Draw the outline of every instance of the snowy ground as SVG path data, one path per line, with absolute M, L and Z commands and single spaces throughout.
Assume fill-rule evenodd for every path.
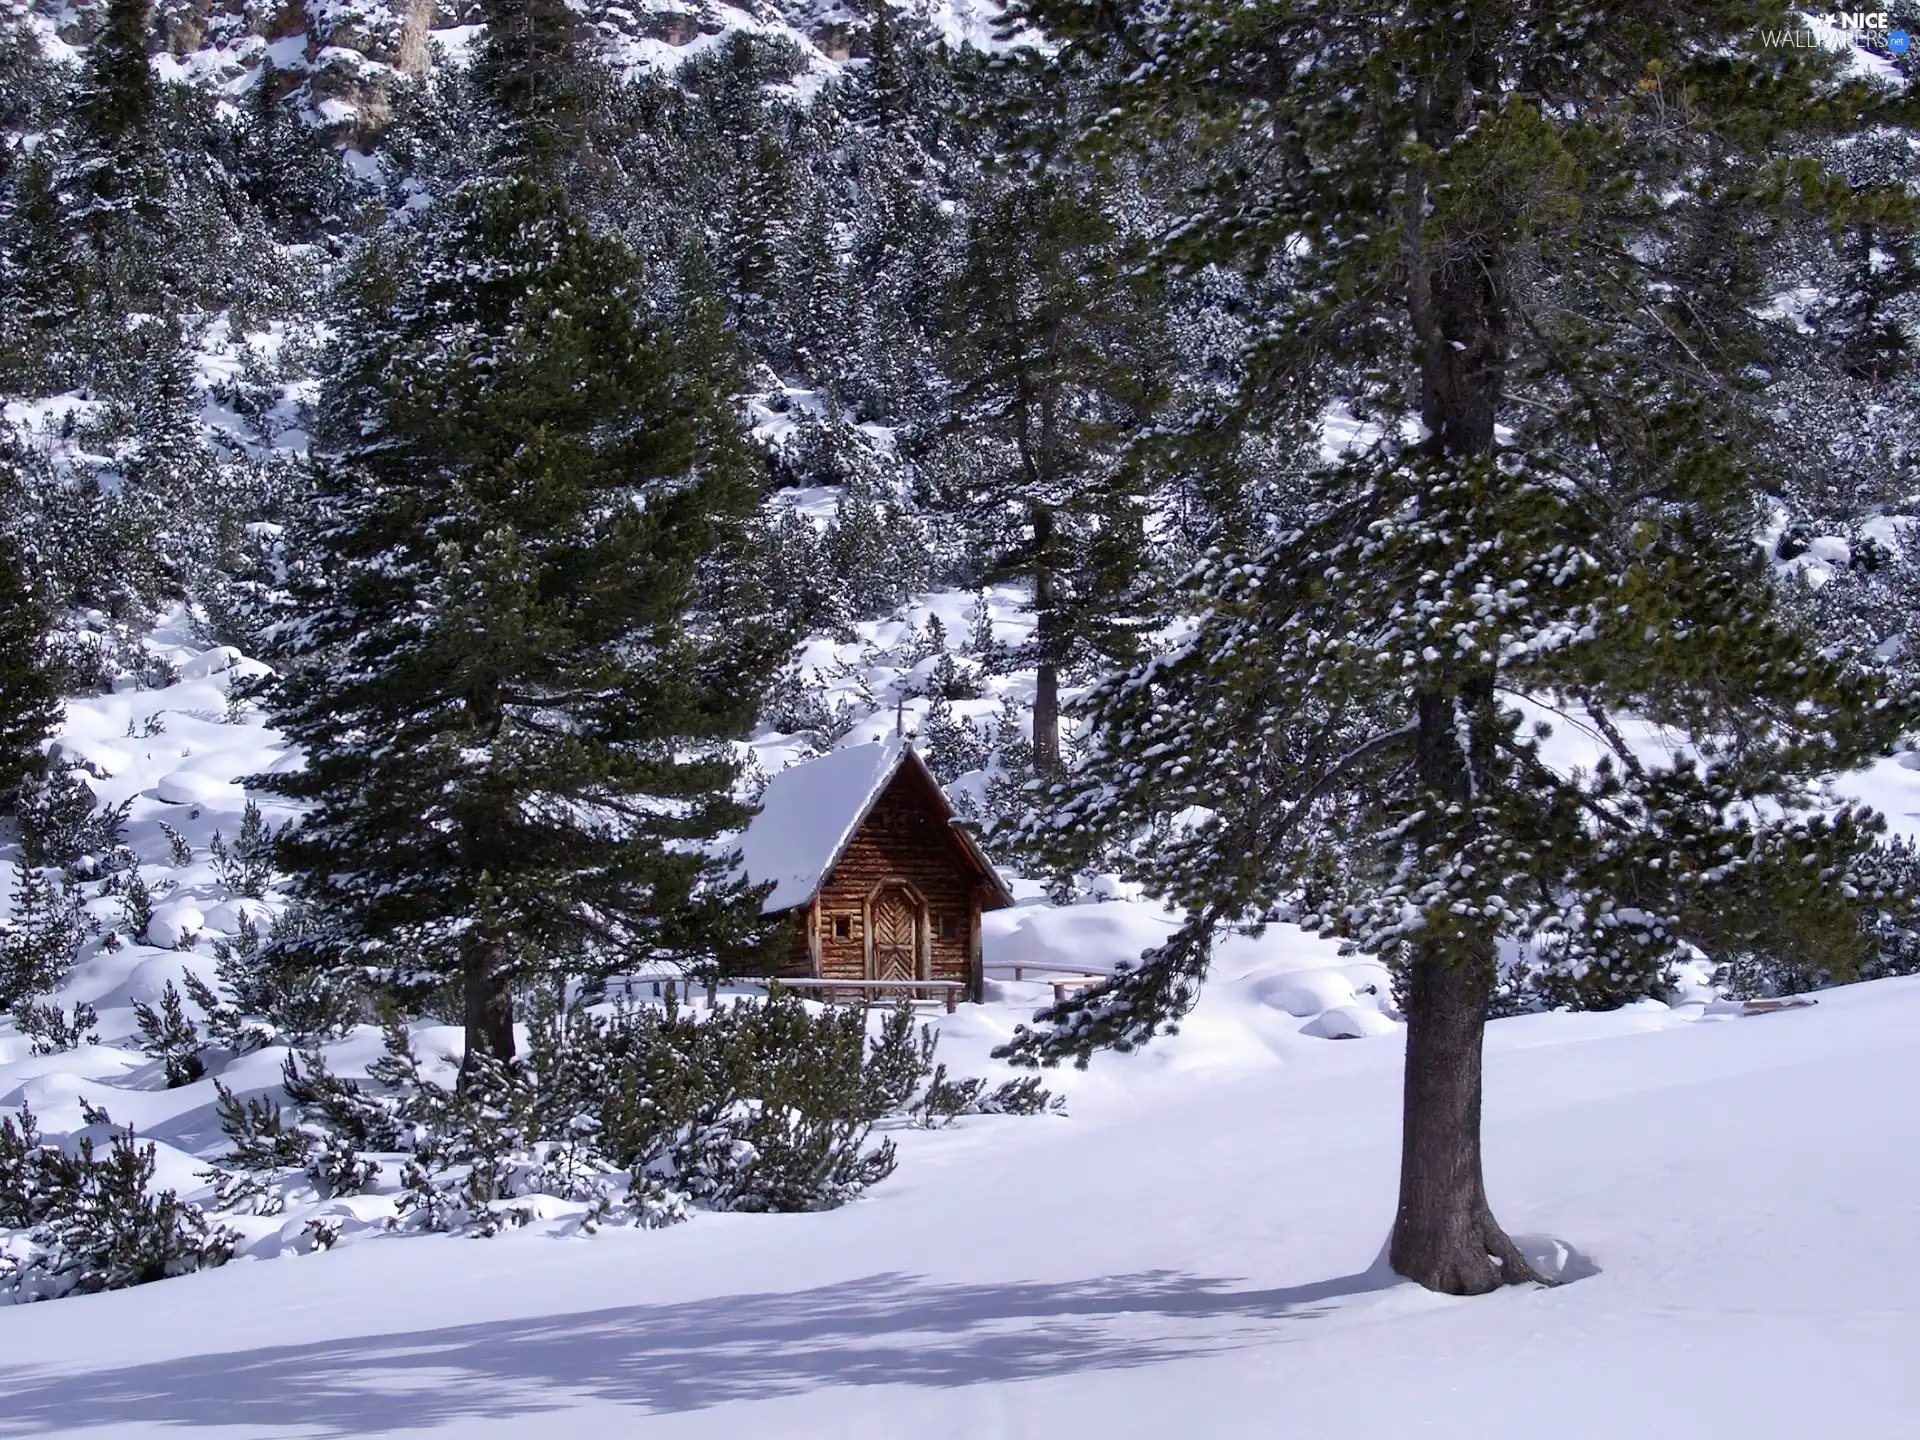
M 1224 1436 L 1908 1436 L 1920 1395 L 1909 1353 L 1920 1319 L 1920 1138 L 1910 1100 L 1920 1076 L 1920 979 L 1827 991 L 1813 1009 L 1736 1019 L 1696 1004 L 1498 1021 L 1489 1028 L 1488 1167 L 1497 1211 L 1535 1254 L 1578 1280 L 1558 1290 L 1452 1302 L 1398 1284 L 1376 1267 L 1394 1190 L 1402 1036 L 1378 966 L 1281 927 L 1224 940 L 1207 994 L 1178 1037 L 1058 1078 L 1067 1117 L 972 1118 L 945 1132 L 902 1131 L 899 1174 L 844 1210 L 803 1216 L 701 1215 L 666 1231 L 389 1237 L 368 1222 L 331 1253 L 296 1253 L 299 1217 L 242 1219 L 249 1243 L 227 1268 L 116 1294 L 0 1310 L 0 1434 L 367 1436 L 371 1434 L 928 1437 Z M 61 999 L 95 1004 L 104 1044 L 39 1058 L 0 1021 L 0 1108 L 30 1101 L 50 1138 L 81 1133 L 83 1096 L 161 1144 L 161 1181 L 201 1199 L 200 1169 L 221 1148 L 209 1080 L 172 1091 L 133 1043 L 130 1006 L 191 966 L 210 976 L 206 946 L 243 911 L 206 858 L 213 829 L 233 835 L 245 797 L 233 777 L 298 761 L 254 715 L 226 703 L 232 652 L 200 654 L 185 633 L 162 629 L 180 683 L 73 702 L 60 743 L 93 766 L 102 800 L 133 799 L 127 834 L 157 895 L 155 935 L 183 948 L 90 946 Z M 1162 938 L 1172 921 L 1133 899 L 1053 910 L 1022 887 L 1023 904 L 988 918 L 989 1003 L 942 1018 L 942 1057 L 956 1074 L 992 1072 L 987 1052 L 1051 993 L 1044 980 L 1011 981 L 1016 963 L 1104 970 Z M 1920 772 L 1895 759 L 1846 783 L 1909 830 L 1920 815 Z M 242 1094 L 274 1088 L 278 1052 L 259 1052 L 222 1074 Z M 194 858 L 174 866 L 161 819 L 182 833 Z
M 1068 1079 L 1070 1118 L 972 1120 L 947 1133 L 906 1133 L 899 1175 L 840 1212 L 789 1217 L 703 1216 L 670 1231 L 376 1241 L 297 1259 L 249 1263 L 133 1291 L 0 1311 L 0 1434 L 339 1436 L 372 1434 L 925 1437 L 1202 1436 L 1910 1436 L 1920 1388 L 1909 1350 L 1920 1323 L 1920 1148 L 1910 1098 L 1920 1077 L 1920 981 L 1892 981 L 1824 994 L 1818 1008 L 1758 1018 L 1704 1019 L 1696 1008 L 1501 1020 L 1489 1029 L 1488 1162 L 1495 1203 L 1512 1230 L 1568 1241 L 1598 1273 L 1561 1288 L 1455 1302 L 1390 1283 L 1373 1265 L 1390 1216 L 1397 1142 L 1398 1033 L 1342 1044 L 1300 1035 L 1301 1019 L 1273 1006 L 1274 974 L 1258 970 L 1217 983 L 1181 1038 Z M 1018 1013 L 993 1005 L 957 1017 L 948 1045 L 964 1054 Z

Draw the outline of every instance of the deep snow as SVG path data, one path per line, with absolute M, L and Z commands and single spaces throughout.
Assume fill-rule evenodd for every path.
M 380 1434 L 944 1437 L 1205 1436 L 1891 1436 L 1911 1434 L 1920 1387 L 1910 1354 L 1920 1303 L 1920 1156 L 1910 1098 L 1919 1075 L 1920 980 L 1889 981 L 1823 994 L 1819 1007 L 1761 1018 L 1700 1019 L 1696 1007 L 1496 1021 L 1489 1029 L 1488 1168 L 1495 1204 L 1513 1231 L 1566 1240 L 1599 1272 L 1562 1288 L 1463 1301 L 1428 1296 L 1372 1268 L 1391 1212 L 1397 1137 L 1398 1038 L 1336 1043 L 1302 1036 L 1259 971 L 1215 984 L 1182 1037 L 1068 1079 L 1071 1118 L 974 1119 L 947 1133 L 905 1133 L 900 1174 L 864 1199 L 835 1213 L 787 1217 L 703 1216 L 670 1231 L 378 1241 L 293 1260 L 247 1263 L 134 1291 L 0 1311 L 0 1435 Z M 980 1045 L 1010 1016 L 994 1005 L 956 1017 L 950 1047 Z
M 1179 1035 L 1056 1078 L 1067 1117 L 971 1118 L 944 1132 L 901 1131 L 898 1175 L 842 1211 L 800 1216 L 699 1215 L 671 1230 L 556 1236 L 557 1223 L 488 1240 L 380 1234 L 386 1196 L 354 1197 L 335 1251 L 299 1254 L 304 1212 L 239 1219 L 248 1243 L 227 1268 L 116 1294 L 0 1309 L 0 1435 L 369 1434 L 928 1437 L 1224 1436 L 1906 1436 L 1920 1395 L 1909 1356 L 1920 1300 L 1920 1156 L 1911 1101 L 1920 1075 L 1920 978 L 1828 991 L 1812 1009 L 1740 1019 L 1694 1004 L 1501 1020 L 1488 1027 L 1487 1169 L 1497 1212 L 1535 1255 L 1578 1279 L 1562 1288 L 1454 1302 L 1396 1283 L 1375 1264 L 1392 1215 L 1402 1040 L 1379 965 L 1286 927 L 1221 940 L 1213 980 Z M 233 836 L 245 796 L 234 777 L 299 762 L 255 716 L 227 703 L 228 669 L 252 664 L 162 628 L 179 684 L 70 702 L 60 744 L 93 766 L 102 800 L 133 799 L 129 833 L 176 949 L 90 946 L 60 998 L 95 1003 L 105 1044 L 39 1058 L 0 1021 L 0 1108 L 30 1100 L 49 1138 L 79 1133 L 83 1095 L 161 1144 L 160 1181 L 201 1199 L 204 1161 L 221 1150 L 210 1079 L 173 1091 L 131 1041 L 131 1005 L 189 966 L 212 978 L 206 942 L 245 912 L 205 858 L 214 828 Z M 992 1072 L 988 1051 L 1047 998 L 1053 969 L 1106 970 L 1162 939 L 1173 920 L 1134 898 L 1054 909 L 1023 885 L 1021 905 L 988 917 L 989 1004 L 934 1018 L 952 1072 Z M 1845 783 L 1909 830 L 1920 817 L 1920 773 L 1895 759 Z M 243 1095 L 275 1088 L 278 1051 L 245 1056 L 220 1077 Z M 370 1030 L 330 1052 L 343 1073 L 378 1052 Z M 191 864 L 173 866 L 162 818 L 194 848 Z M 421 1030 L 424 1053 L 447 1052 L 455 1032 Z

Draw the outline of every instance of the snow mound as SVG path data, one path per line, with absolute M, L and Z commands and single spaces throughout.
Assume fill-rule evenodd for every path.
M 156 909 L 147 927 L 147 936 L 154 945 L 171 950 L 177 948 L 207 927 L 207 918 L 199 908 L 187 902 L 174 902 L 162 905 Z
M 1336 1007 L 1352 1007 L 1358 1002 L 1355 986 L 1346 974 L 1334 969 L 1320 969 L 1273 976 L 1256 984 L 1255 995 L 1260 1003 L 1301 1018 L 1317 1016 Z
M 221 780 L 210 775 L 186 771 L 174 771 L 160 777 L 155 786 L 156 797 L 167 804 L 194 806 L 237 807 L 244 799 L 243 788 L 229 780 Z
M 1553 1284 L 1568 1284 L 1600 1274 L 1599 1268 L 1590 1258 L 1563 1240 L 1546 1235 L 1515 1234 L 1510 1237 L 1531 1268 L 1544 1279 Z
M 1354 1005 L 1331 1008 L 1318 1015 L 1301 1028 L 1301 1034 L 1327 1039 L 1353 1039 L 1391 1033 L 1401 1028 L 1397 1023 L 1377 1010 Z
M 270 667 L 246 656 L 236 647 L 225 645 L 195 655 L 177 668 L 182 681 L 220 677 L 224 679 L 249 679 L 273 673 Z

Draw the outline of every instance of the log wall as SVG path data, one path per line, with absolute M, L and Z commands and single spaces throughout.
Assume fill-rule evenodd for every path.
M 903 879 L 923 903 L 921 952 L 931 967 L 921 977 L 973 983 L 980 905 L 977 876 L 947 822 L 944 807 L 913 768 L 902 767 L 874 807 L 822 887 L 815 906 L 793 911 L 793 974 L 814 975 L 814 956 L 808 930 L 816 924 L 821 978 L 867 979 L 867 925 L 869 899 L 884 882 Z M 840 935 L 838 921 L 846 921 L 847 935 Z M 943 934 L 943 920 L 950 923 L 951 935 Z

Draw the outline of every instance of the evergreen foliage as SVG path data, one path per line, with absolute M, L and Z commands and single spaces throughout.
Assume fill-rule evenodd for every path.
M 14 1022 L 20 1033 L 30 1037 L 33 1055 L 52 1055 L 79 1048 L 83 1044 L 91 1045 L 100 1043 L 97 1011 L 88 1002 L 75 1002 L 69 1013 L 53 1002 L 25 1000 L 16 1004 L 13 1011 Z
M 947 332 L 953 392 L 943 429 L 961 449 L 949 503 L 971 510 L 988 553 L 983 579 L 1024 579 L 1031 587 L 1035 629 L 1029 659 L 1037 669 L 1033 743 L 1042 770 L 1060 771 L 1060 672 L 1076 662 L 1124 663 L 1139 654 L 1138 632 L 1146 621 L 1148 489 L 1131 447 L 1157 403 L 1150 336 L 1155 313 L 1150 289 L 1116 222 L 1117 196 L 1105 186 L 1055 170 L 991 182 L 971 208 L 964 267 L 953 283 Z
M 463 189 L 417 233 L 396 233 L 362 260 L 336 375 L 323 398 L 313 589 L 304 592 L 293 663 L 273 699 L 273 717 L 309 754 L 305 771 L 259 782 L 316 804 L 285 850 L 302 894 L 338 925 L 313 962 L 378 966 L 404 984 L 463 986 L 471 1057 L 510 1058 L 512 989 L 556 969 L 603 973 L 653 954 L 681 962 L 735 960 L 759 942 L 755 910 L 697 843 L 738 822 L 728 739 L 745 732 L 785 635 L 752 615 L 720 612 L 728 556 L 741 550 L 757 499 L 722 377 L 687 369 L 667 336 L 640 315 L 636 260 L 620 243 L 595 235 L 554 188 L 518 177 Z
M 154 1145 L 140 1146 L 132 1129 L 112 1129 L 104 1155 L 89 1134 L 79 1138 L 74 1155 L 41 1140 L 32 1112 L 23 1107 L 18 1119 L 0 1115 L 0 1233 L 15 1232 L 20 1242 L 0 1250 L 0 1296 L 17 1303 L 125 1288 L 224 1264 L 237 1238 L 229 1229 L 211 1224 L 198 1206 L 183 1203 L 173 1190 L 150 1191 L 156 1165 Z
M 206 1066 L 201 1056 L 201 1039 L 197 1026 L 187 1014 L 181 996 L 170 979 L 165 984 L 157 1007 L 135 998 L 132 1006 L 142 1039 L 142 1049 L 152 1058 L 161 1061 L 167 1086 L 173 1088 L 193 1083 L 206 1074 Z
M 1529 942 L 1565 976 L 1616 997 L 1650 988 L 1686 941 L 1766 944 L 1780 910 L 1742 911 L 1741 901 L 1864 892 L 1875 817 L 1820 802 L 1817 777 L 1884 750 L 1917 712 L 1783 618 L 1749 537 L 1763 518 L 1754 478 L 1775 472 L 1771 414 L 1742 385 L 1764 266 L 1740 267 L 1773 217 L 1807 206 L 1842 216 L 1878 201 L 1792 158 L 1797 139 L 1902 123 L 1892 94 L 1838 76 L 1830 56 L 1762 48 L 1757 29 L 1784 17 L 1703 7 L 1612 12 L 1603 30 L 1514 26 L 1488 8 L 1395 13 L 1353 29 L 1294 3 L 1096 7 L 1018 0 L 1009 21 L 1038 23 L 1115 78 L 1085 132 L 1094 148 L 1171 137 L 1212 161 L 1163 261 L 1284 275 L 1234 422 L 1249 432 L 1311 431 L 1336 397 L 1381 436 L 1319 468 L 1255 544 L 1209 552 L 1182 585 L 1193 629 L 1174 650 L 1102 685 L 1089 706 L 1094 743 L 1028 839 L 1073 854 L 1140 836 L 1138 874 L 1190 915 L 1168 945 L 1110 984 L 1054 1007 L 1010 1048 L 1018 1059 L 1049 1060 L 1143 1042 L 1191 1005 L 1216 925 L 1299 905 L 1306 922 L 1390 959 L 1409 1018 L 1406 1136 L 1392 1263 L 1428 1287 L 1468 1294 L 1533 1275 L 1493 1219 L 1479 1175 L 1480 1038 L 1501 941 Z M 1538 696 L 1604 738 L 1609 755 L 1591 774 L 1553 769 L 1522 703 Z M 1628 713 L 1666 726 L 1668 760 L 1645 760 L 1613 722 Z M 1837 925 L 1847 957 L 1859 911 L 1834 902 L 1798 915 L 1797 937 Z M 1263 79 L 1277 66 L 1295 79 L 1277 95 Z
M 1026 1078 L 990 1088 L 980 1080 L 951 1081 L 933 1062 L 934 1037 L 899 1006 L 872 1035 L 864 1009 L 814 1013 L 789 996 L 707 1010 L 617 1005 L 607 1012 L 542 1004 L 532 1011 L 529 1054 L 513 1064 L 468 1067 L 458 1089 L 437 1082 L 402 1027 L 389 1027 L 386 1052 L 362 1082 L 337 1077 L 314 1051 L 287 1059 L 283 1089 L 292 1111 L 259 1096 L 244 1102 L 221 1089 L 221 1119 L 234 1148 L 215 1175 L 224 1203 L 276 1214 L 290 1185 L 310 1185 L 322 1195 L 348 1193 L 379 1183 L 382 1161 L 397 1162 L 408 1226 L 486 1234 L 531 1220 L 535 1195 L 587 1203 L 583 1223 L 668 1224 L 685 1217 L 688 1206 L 752 1212 L 832 1209 L 888 1175 L 896 1162 L 891 1141 L 870 1139 L 874 1121 L 895 1114 L 938 1125 L 961 1113 L 1031 1114 L 1055 1107 L 1046 1092 Z
M 65 886 L 52 874 L 21 855 L 14 863 L 8 920 L 0 924 L 0 1012 L 55 989 L 64 981 L 80 946 L 90 932 L 76 889 Z
M 10 795 L 22 781 L 45 767 L 40 748 L 59 715 L 57 676 L 48 661 L 44 639 L 50 619 L 35 595 L 20 551 L 12 537 L 0 537 L 0 795 Z
M 165 173 L 152 133 L 157 105 L 156 88 L 148 58 L 151 33 L 151 0 L 107 0 L 102 29 L 89 48 L 85 81 L 76 98 L 75 109 L 79 141 L 62 181 L 76 195 L 70 203 L 70 218 L 81 226 L 97 260 L 109 260 L 157 223 L 166 188 Z

